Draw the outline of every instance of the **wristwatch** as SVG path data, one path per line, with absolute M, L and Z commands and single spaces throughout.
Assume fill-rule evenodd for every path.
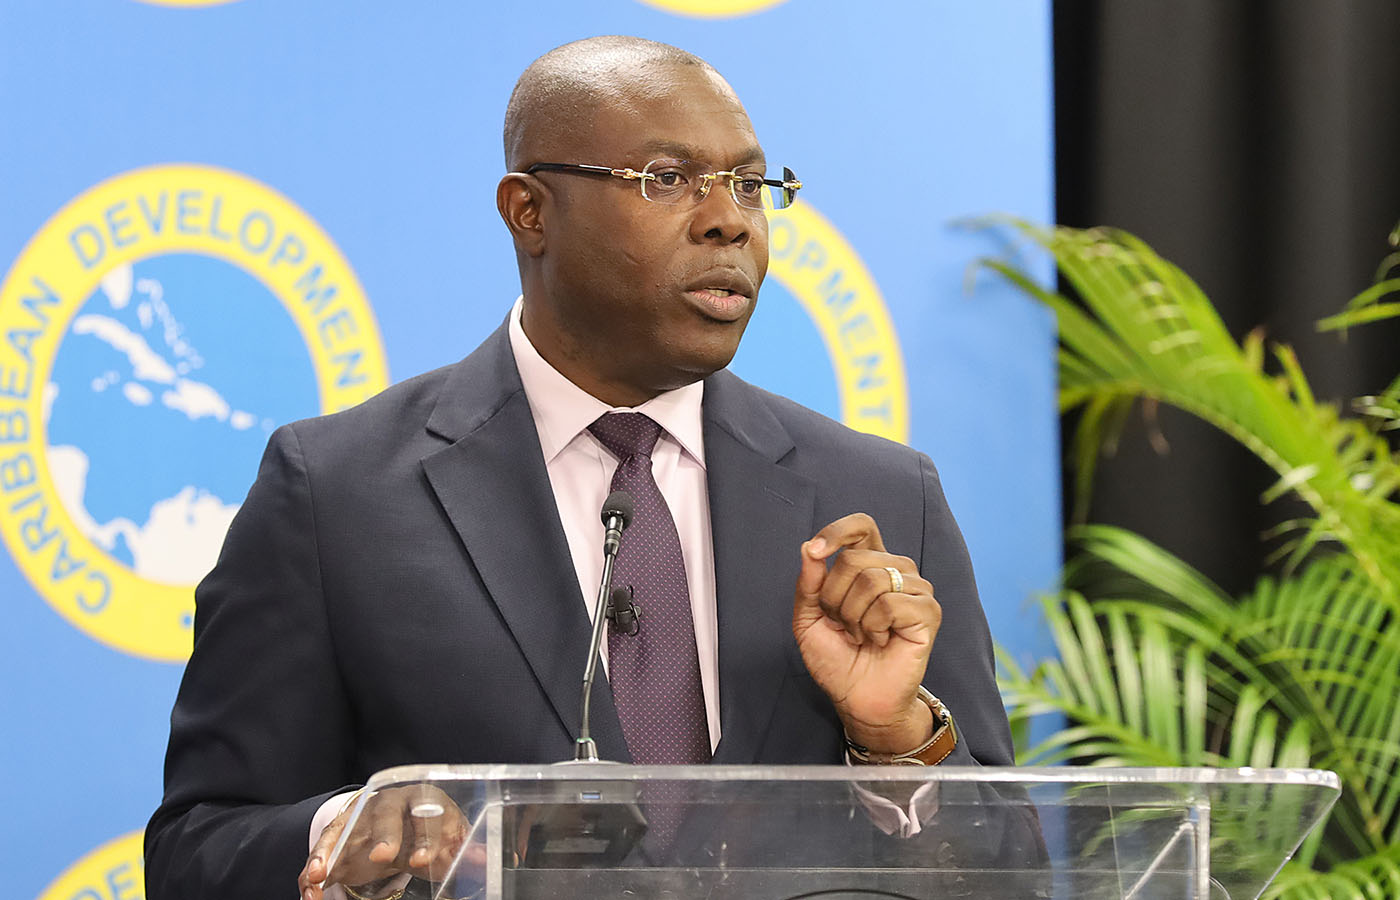
M 875 752 L 846 738 L 846 751 L 849 762 L 858 765 L 911 765 L 928 766 L 940 764 L 957 745 L 957 737 L 951 714 L 941 701 L 920 684 L 917 695 L 932 711 L 934 723 L 933 735 L 926 743 L 911 751 L 895 754 Z

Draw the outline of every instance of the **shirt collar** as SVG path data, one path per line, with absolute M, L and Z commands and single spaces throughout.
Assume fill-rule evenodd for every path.
M 571 382 L 540 355 L 524 332 L 521 323 L 522 297 L 517 299 L 509 318 L 509 339 L 522 384 L 532 412 L 546 463 L 550 462 L 598 417 L 609 412 L 641 412 L 653 419 L 679 444 L 683 451 L 704 467 L 702 412 L 704 384 L 700 381 L 661 394 L 632 409 L 610 407 Z

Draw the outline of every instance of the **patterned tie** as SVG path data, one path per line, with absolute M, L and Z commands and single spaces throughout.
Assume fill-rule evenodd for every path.
M 614 586 L 631 586 L 641 611 L 639 633 L 630 636 L 610 626 L 608 638 L 608 677 L 630 753 L 637 764 L 672 765 L 708 763 L 711 753 L 692 614 L 681 547 L 674 520 L 652 474 L 651 452 L 663 429 L 659 424 L 642 413 L 607 413 L 588 428 L 619 461 L 610 489 L 630 492 L 636 505 L 633 519 L 624 536 L 614 572 Z

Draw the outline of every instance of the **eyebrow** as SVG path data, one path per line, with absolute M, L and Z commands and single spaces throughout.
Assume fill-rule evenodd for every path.
M 710 162 L 706 157 L 706 153 L 690 145 L 669 141 L 651 141 L 643 145 L 646 152 L 656 152 L 668 157 L 704 162 Z M 752 145 L 735 159 L 732 167 L 766 163 L 764 152 L 758 145 Z

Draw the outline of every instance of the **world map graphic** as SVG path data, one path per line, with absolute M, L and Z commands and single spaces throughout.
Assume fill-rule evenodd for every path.
M 319 412 L 315 375 L 300 334 L 279 301 L 254 277 L 224 261 L 199 254 L 167 254 L 110 269 L 73 318 L 62 341 L 44 397 L 48 440 L 47 461 L 58 494 L 77 527 L 97 546 L 143 578 L 174 585 L 194 584 L 213 566 L 229 524 L 245 496 L 270 433 L 281 424 Z

